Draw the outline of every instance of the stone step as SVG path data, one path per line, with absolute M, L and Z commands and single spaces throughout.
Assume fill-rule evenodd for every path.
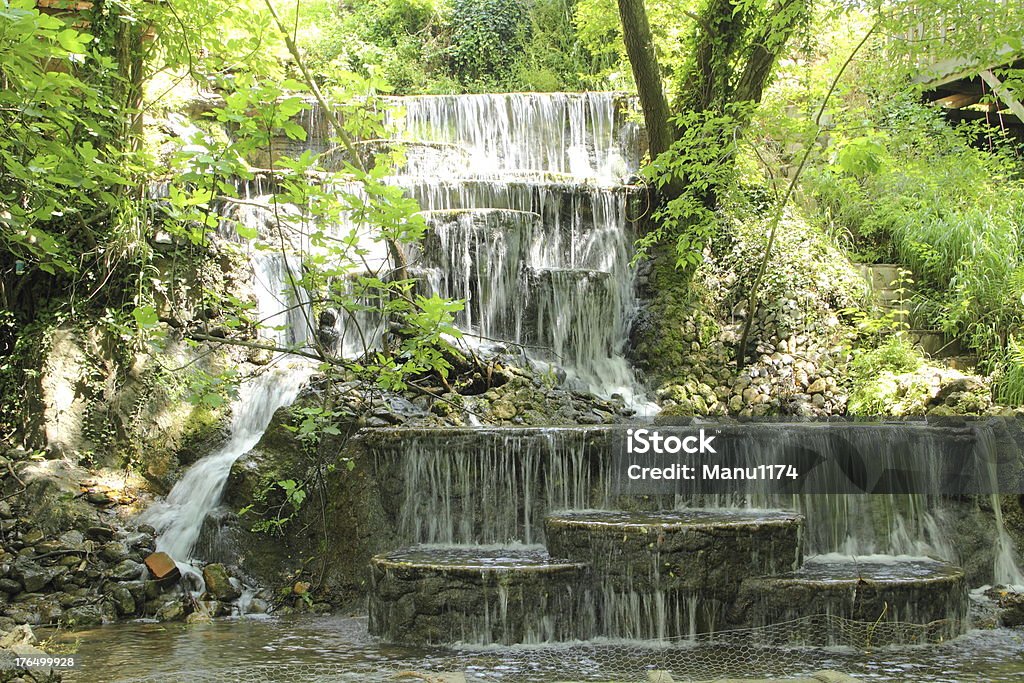
M 552 514 L 546 518 L 546 543 L 553 556 L 590 564 L 598 592 L 598 632 L 609 637 L 660 640 L 692 636 L 720 629 L 744 577 L 794 570 L 800 564 L 803 517 L 793 512 L 707 509 L 691 509 L 678 511 L 652 512 L 589 511 Z
M 791 571 L 799 567 L 802 557 L 801 540 L 804 517 L 794 512 L 771 510 L 725 509 L 687 509 L 653 512 L 595 511 L 573 511 L 548 515 L 545 524 L 547 547 L 552 556 L 592 564 L 596 575 L 616 589 L 632 591 L 653 589 L 698 592 L 705 596 L 733 597 L 742 577 Z
M 542 546 L 493 546 L 417 545 L 375 556 L 371 561 L 371 586 L 369 596 L 369 632 L 393 642 L 412 643 L 510 644 L 554 642 L 594 637 L 593 597 L 589 590 L 589 569 L 586 564 L 551 557 Z
M 798 570 L 774 576 L 749 577 L 744 580 L 732 612 L 732 622 L 743 627 L 761 628 L 815 615 L 827 615 L 835 624 L 813 629 L 773 629 L 773 644 L 793 644 L 814 646 L 851 645 L 849 629 L 860 624 L 864 647 L 944 641 L 962 634 L 967 626 L 968 594 L 963 570 L 946 562 L 929 558 L 878 555 L 866 556 L 844 556 L 831 554 L 811 558 Z

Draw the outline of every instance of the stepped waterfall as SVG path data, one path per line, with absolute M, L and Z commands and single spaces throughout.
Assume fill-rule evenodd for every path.
M 383 506 L 403 546 L 374 556 L 370 564 L 369 629 L 372 634 L 400 643 L 530 643 L 611 638 L 668 640 L 811 619 L 841 620 L 840 628 L 885 622 L 874 643 L 935 642 L 960 635 L 967 626 L 967 577 L 955 563 L 972 559 L 952 541 L 965 509 L 934 493 L 841 494 L 625 495 L 616 487 L 611 464 L 624 427 L 490 428 L 460 429 L 367 428 L 355 439 L 390 492 Z M 466 302 L 456 322 L 475 349 L 511 352 L 575 390 L 619 398 L 642 414 L 649 411 L 641 384 L 625 357 L 630 321 L 637 308 L 631 267 L 633 176 L 640 166 L 644 140 L 628 99 L 614 93 L 429 96 L 394 98 L 390 122 L 406 149 L 406 162 L 390 180 L 418 201 L 429 225 L 426 237 L 410 258 L 411 269 L 427 291 Z M 217 507 L 232 463 L 256 444 L 276 410 L 291 403 L 312 371 L 308 365 L 280 358 L 241 388 L 226 444 L 193 466 L 165 500 L 146 514 L 160 533 L 159 547 L 183 562 L 191 558 L 204 521 Z M 323 329 L 323 318 L 312 325 L 308 296 L 290 283 L 301 263 L 255 252 L 252 259 L 260 317 L 271 322 L 278 344 L 295 347 Z M 747 463 L 769 463 L 778 450 L 811 444 L 821 452 L 836 451 L 822 431 L 805 425 L 779 425 L 750 446 Z M 989 500 L 998 524 L 986 577 L 1004 583 L 1022 583 L 1002 521 L 999 497 Z M 893 458 L 891 435 L 903 427 L 881 425 L 843 437 L 858 450 Z M 770 634 L 774 643 L 843 644 L 830 627 Z M 326 321 L 341 352 L 352 356 L 363 349 L 349 318 L 339 315 Z M 923 463 L 941 462 L 943 434 L 924 431 L 909 457 Z M 326 123 L 315 107 L 304 118 L 310 150 L 327 150 Z M 259 230 L 263 218 L 258 208 L 240 207 L 238 219 Z M 982 426 L 965 436 L 987 449 L 998 447 Z M 247 196 L 259 205 L 267 188 L 256 181 L 247 184 Z M 377 330 L 379 323 L 366 313 L 358 327 Z
M 511 347 L 529 361 L 562 377 L 569 386 L 645 407 L 642 390 L 623 353 L 635 300 L 629 261 L 633 236 L 628 221 L 630 187 L 623 182 L 638 169 L 642 150 L 639 126 L 628 120 L 629 100 L 613 93 L 432 96 L 394 98 L 391 124 L 408 151 L 406 165 L 390 180 L 419 201 L 430 227 L 420 253 L 411 254 L 412 269 L 429 291 L 467 302 L 456 322 L 473 345 Z M 256 445 L 276 411 L 294 400 L 313 368 L 281 355 L 261 374 L 243 384 L 233 407 L 229 438 L 222 447 L 193 465 L 165 499 L 144 515 L 160 534 L 159 548 L 180 561 L 191 559 L 205 519 L 216 509 L 233 462 Z M 297 348 L 316 331 L 308 295 L 292 283 L 302 265 L 295 258 L 254 250 L 251 257 L 258 318 L 276 346 Z M 337 353 L 357 356 L 380 332 L 380 321 L 369 311 L 355 317 L 337 315 L 332 328 Z M 232 208 L 235 220 L 263 235 L 270 213 L 270 184 L 259 177 L 241 184 L 247 203 Z M 309 149 L 324 151 L 329 134 L 322 113 L 314 106 L 303 122 L 310 132 Z M 191 136 L 197 129 L 183 126 L 180 135 Z M 349 225 L 327 227 L 342 235 Z M 368 258 L 375 263 L 387 257 L 379 253 Z M 222 231 L 225 237 L 234 237 L 229 224 Z

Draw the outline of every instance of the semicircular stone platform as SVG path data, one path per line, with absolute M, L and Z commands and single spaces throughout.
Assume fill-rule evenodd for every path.
M 585 564 L 550 557 L 542 546 L 456 546 L 418 545 L 375 556 L 371 561 L 371 587 L 369 605 L 369 632 L 395 642 L 424 643 L 539 643 L 594 637 L 593 597 L 589 588 L 589 568 Z
M 792 571 L 801 564 L 803 517 L 793 512 L 763 510 L 689 509 L 657 512 L 573 511 L 548 515 L 545 528 L 548 549 L 552 556 L 591 565 L 598 592 L 598 627 L 603 635 L 625 638 L 662 639 L 718 630 L 725 625 L 726 615 L 744 577 Z
M 769 510 L 686 509 L 660 512 L 574 511 L 548 515 L 545 526 L 548 549 L 552 556 L 587 563 L 613 588 L 624 590 L 658 589 L 700 591 L 706 596 L 732 597 L 744 577 L 790 571 L 799 566 L 802 558 L 801 537 L 803 518 L 798 513 Z
M 823 624 L 832 623 L 833 627 L 794 631 L 772 629 L 774 643 L 816 645 L 849 645 L 852 640 L 862 640 L 861 646 L 933 642 L 949 639 L 961 634 L 967 619 L 968 598 L 963 570 L 946 562 L 929 558 L 884 555 L 852 556 L 830 554 L 810 558 L 796 571 L 773 576 L 748 577 L 743 581 L 732 611 L 733 622 L 746 627 L 764 627 L 817 615 L 825 617 Z M 861 634 L 843 633 L 852 626 L 843 619 L 867 625 Z
M 650 512 L 579 510 L 549 514 L 545 520 L 546 546 L 416 545 L 372 558 L 369 632 L 397 643 L 530 643 L 581 640 L 597 637 L 661 640 L 713 634 L 715 638 L 761 644 L 841 645 L 863 647 L 940 641 L 960 635 L 966 627 L 968 600 L 963 570 L 944 562 L 924 557 L 819 555 L 803 561 L 803 516 L 790 511 L 738 509 L 688 509 Z

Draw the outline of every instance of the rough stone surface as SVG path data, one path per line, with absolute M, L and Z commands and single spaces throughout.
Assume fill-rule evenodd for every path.
M 877 646 L 944 641 L 962 634 L 967 626 L 968 597 L 963 571 L 946 563 L 927 559 L 875 561 L 853 557 L 845 559 L 828 557 L 811 560 L 797 571 L 777 576 L 749 577 L 744 580 L 729 619 L 740 627 L 759 627 L 782 623 L 810 615 L 817 615 L 854 620 L 864 626 L 877 625 L 870 634 L 865 629 L 863 637 L 872 639 L 862 645 Z M 825 619 L 818 629 L 778 629 L 777 634 L 784 642 L 806 645 L 850 645 L 849 626 Z
M 414 547 L 374 557 L 371 563 L 371 586 L 369 608 L 369 628 L 371 633 L 391 641 L 410 643 L 534 643 L 590 638 L 594 633 L 592 597 L 587 590 L 587 568 L 577 563 L 555 560 L 542 551 L 505 549 Z
M 231 578 L 223 564 L 213 563 L 205 566 L 202 573 L 204 582 L 206 586 L 206 591 L 214 600 L 223 601 L 232 601 L 237 599 L 241 595 L 241 591 L 232 583 Z

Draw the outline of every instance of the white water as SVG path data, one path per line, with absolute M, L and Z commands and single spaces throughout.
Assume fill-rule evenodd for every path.
M 157 549 L 167 553 L 181 565 L 190 560 L 205 520 L 218 506 L 233 463 L 257 444 L 277 410 L 292 403 L 312 372 L 310 363 L 285 359 L 279 355 L 262 373 L 243 382 L 233 405 L 228 439 L 221 447 L 194 464 L 176 484 L 165 499 L 149 508 L 143 515 L 143 521 L 154 526 L 158 533 Z M 308 296 L 289 281 L 296 266 L 278 254 L 254 251 L 252 262 L 259 318 L 265 327 L 264 336 L 280 346 L 302 345 L 308 335 Z
M 432 292 L 467 302 L 457 322 L 471 344 L 507 343 L 541 368 L 562 375 L 569 387 L 608 397 L 616 394 L 643 413 L 651 409 L 624 354 L 631 318 L 637 308 L 629 259 L 634 235 L 628 218 L 630 201 L 625 178 L 640 166 L 639 127 L 625 116 L 625 99 L 613 93 L 416 96 L 396 101 L 405 113 L 390 116 L 400 138 L 408 143 L 408 163 L 392 182 L 407 189 L 424 210 L 430 230 L 422 250 L 411 259 Z

